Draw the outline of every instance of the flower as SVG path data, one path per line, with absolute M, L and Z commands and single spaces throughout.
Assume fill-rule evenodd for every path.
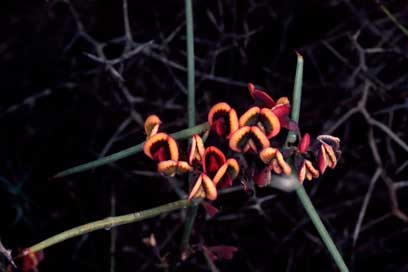
M 231 158 L 227 160 L 225 156 L 221 150 L 214 146 L 206 147 L 203 157 L 202 161 L 202 165 L 203 171 L 198 177 L 194 186 L 190 194 L 188 199 L 190 200 L 193 198 L 206 198 L 210 200 L 215 200 L 217 196 L 217 192 L 216 187 L 218 185 L 222 188 L 224 188 L 232 185 L 232 181 L 238 176 L 239 171 L 239 167 L 238 163 L 235 159 Z
M 235 110 L 226 103 L 222 102 L 214 105 L 210 110 L 208 114 L 208 122 L 212 130 L 214 130 L 217 135 L 221 137 L 227 137 L 236 130 L 238 129 L 238 118 Z
M 276 102 L 265 92 L 258 89 L 251 83 L 249 83 L 248 88 L 251 95 L 254 99 L 257 105 L 261 107 L 265 107 L 271 110 L 279 120 L 280 126 L 292 130 L 297 130 L 297 125 L 293 122 L 290 121 L 289 114 L 291 109 L 289 100 L 287 97 L 283 97 L 279 98 Z
M 243 114 L 239 119 L 239 127 L 250 126 L 256 126 L 260 128 L 266 136 L 269 139 L 277 135 L 280 131 L 280 124 L 279 120 L 276 116 L 270 109 L 266 108 L 252 107 Z
M 244 152 L 242 153 L 251 152 L 258 152 L 266 148 L 270 145 L 269 141 L 267 137 L 258 126 L 244 126 L 232 134 L 229 141 L 229 145 L 231 149 L 237 152 Z

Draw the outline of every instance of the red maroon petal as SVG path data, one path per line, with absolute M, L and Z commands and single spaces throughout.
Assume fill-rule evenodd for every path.
M 310 144 L 310 136 L 307 132 L 302 138 L 299 144 L 299 151 L 300 153 L 304 153 L 307 152 L 308 149 Z
M 265 92 L 258 89 L 251 83 L 249 83 L 248 86 L 248 88 L 252 97 L 253 97 L 256 103 L 262 107 L 272 108 L 273 107 L 276 105 L 275 101 Z

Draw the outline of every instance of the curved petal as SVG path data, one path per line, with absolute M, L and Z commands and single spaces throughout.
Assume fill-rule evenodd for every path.
M 229 136 L 233 132 L 238 129 L 238 118 L 235 110 L 226 103 L 222 102 L 214 105 L 210 110 L 208 116 L 208 122 L 211 128 L 215 131 L 218 136 L 225 137 Z
M 156 134 L 157 134 L 161 121 L 157 115 L 149 115 L 144 124 L 144 129 L 147 136 L 147 138 L 148 138 Z
M 271 147 L 269 147 L 262 150 L 259 155 L 260 159 L 266 164 L 270 164 L 275 157 L 276 157 L 276 153 L 278 150 L 278 149 Z
M 307 170 L 306 177 L 309 181 L 310 180 L 314 178 L 318 178 L 319 176 L 319 171 L 313 166 L 311 161 L 307 160 L 305 160 L 305 165 Z
M 144 145 L 144 153 L 149 157 L 154 160 L 158 161 L 171 160 L 178 161 L 179 156 L 178 147 L 176 141 L 172 137 L 165 133 L 159 133 L 154 135 L 147 140 Z
M 192 165 L 195 163 L 202 163 L 202 159 L 204 155 L 205 150 L 203 141 L 201 137 L 198 135 L 196 134 L 192 136 L 192 141 L 189 154 L 189 164 Z
M 274 100 L 265 92 L 258 89 L 251 83 L 249 83 L 248 86 L 249 91 L 251 96 L 254 98 L 255 102 L 263 107 L 272 108 L 276 104 Z
M 284 160 L 282 153 L 279 151 L 277 151 L 276 156 L 276 160 L 278 163 L 284 174 L 289 175 L 291 174 L 292 170 L 288 163 Z
M 220 184 L 220 188 L 224 188 L 232 185 L 232 181 L 238 176 L 239 172 L 239 167 L 238 162 L 234 159 L 228 159 L 221 167 L 217 172 L 213 179 L 213 181 L 215 185 Z
M 270 109 L 266 108 L 262 108 L 259 115 L 259 122 L 263 129 L 268 139 L 269 139 L 277 135 L 280 131 L 281 127 L 280 122 L 278 118 Z
M 239 152 L 246 152 L 251 151 L 256 152 L 264 149 L 270 145 L 270 144 L 268 139 L 258 126 L 246 126 L 241 128 L 234 133 L 232 135 L 229 142 L 229 145 L 232 150 Z
M 280 124 L 279 120 L 275 114 L 271 110 L 267 108 L 252 107 L 248 110 L 240 117 L 239 122 L 240 127 L 249 126 L 258 126 L 266 134 L 267 138 L 271 138 L 275 136 L 279 133 L 280 129 Z
M 184 161 L 180 161 L 169 160 L 165 161 L 162 161 L 158 163 L 158 172 L 168 176 L 173 176 L 176 174 L 182 174 L 187 172 L 192 171 L 193 168 L 186 162 Z
M 299 144 L 299 146 L 298 148 L 300 153 L 304 154 L 305 153 L 306 153 L 310 145 L 310 136 L 307 132 L 306 134 L 304 134 Z
M 207 147 L 204 153 L 204 158 L 202 162 L 203 164 L 203 171 L 208 175 L 209 175 L 213 176 L 218 170 L 225 162 L 226 158 L 224 154 L 221 150 L 214 146 Z
M 239 119 L 239 127 L 250 126 L 255 126 L 258 121 L 258 115 L 260 111 L 260 108 L 258 107 L 252 107 L 246 111 Z
M 212 181 L 206 174 L 202 173 L 198 178 L 189 195 L 188 200 L 189 201 L 194 198 L 206 198 L 210 200 L 215 200 L 217 197 L 217 191 L 215 186 Z

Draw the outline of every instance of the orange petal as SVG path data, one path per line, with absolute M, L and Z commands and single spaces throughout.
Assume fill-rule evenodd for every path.
M 221 166 L 225 163 L 226 159 L 225 155 L 224 154 L 221 150 L 214 146 L 209 146 L 211 147 L 207 147 L 204 153 L 204 158 L 202 162 L 203 164 L 203 169 L 204 173 L 212 175 L 216 173 Z
M 198 135 L 197 134 L 192 136 L 192 142 L 189 154 L 189 161 L 190 165 L 192 165 L 197 162 L 197 163 L 201 163 L 204 155 L 205 150 L 202 138 Z
M 280 97 L 277 101 L 276 103 L 277 105 L 286 104 L 290 104 L 289 99 L 286 97 Z
M 205 195 L 207 199 L 211 200 L 215 200 L 217 197 L 217 191 L 215 186 L 213 182 L 207 175 L 203 174 L 203 179 L 202 186 L 205 192 Z
M 262 126 L 266 136 L 269 139 L 277 135 L 280 131 L 281 127 L 280 122 L 278 118 L 270 109 L 266 108 L 262 108 L 260 113 L 259 116 L 259 122 Z
M 202 175 L 204 174 L 201 174 L 198 178 L 189 195 L 188 200 L 189 201 L 194 198 L 203 198 L 205 197 L 205 193 L 202 187 L 202 179 L 203 181 Z
M 326 152 L 326 154 L 328 157 L 327 162 L 327 166 L 331 168 L 332 169 L 334 169 L 337 163 L 337 159 L 333 149 L 332 146 L 331 146 L 327 144 L 322 144 Z
M 239 128 L 238 117 L 236 111 L 233 109 L 232 108 L 229 112 L 229 131 L 228 135 L 229 135 L 234 132 Z
M 208 116 L 208 122 L 211 128 L 214 129 L 217 135 L 224 137 L 228 136 L 234 131 L 238 129 L 238 118 L 235 110 L 230 107 L 226 102 L 222 102 L 214 105 L 210 110 Z
M 260 108 L 258 107 L 252 107 L 246 111 L 239 119 L 239 127 L 250 126 L 256 125 L 256 124 L 258 121 L 258 115 L 260 111 Z
M 198 178 L 188 198 L 188 201 L 191 201 L 191 199 L 196 198 L 206 198 L 210 200 L 215 200 L 217 197 L 217 191 L 215 186 L 212 181 L 207 175 L 203 174 L 201 174 Z
M 149 115 L 144 124 L 144 129 L 147 136 L 147 138 L 148 138 L 156 134 L 157 134 L 161 121 L 157 115 Z
M 269 147 L 270 143 L 268 139 L 264 133 L 260 128 L 256 126 L 252 126 L 251 129 L 251 140 L 249 141 L 253 141 L 256 148 L 255 152 L 262 150 L 268 147 Z
M 239 122 L 240 127 L 249 126 L 257 126 L 263 130 L 267 138 L 271 138 L 278 134 L 280 130 L 280 124 L 279 120 L 275 114 L 271 110 L 267 108 L 252 107 L 248 110 L 240 117 Z
M 176 141 L 172 137 L 165 133 L 159 133 L 154 135 L 147 140 L 144 145 L 144 152 L 147 156 L 156 161 L 171 160 L 178 161 L 179 156 L 178 147 Z
M 234 159 L 228 159 L 220 168 L 217 172 L 213 179 L 214 184 L 216 185 L 221 182 L 221 188 L 224 188 L 232 185 L 232 180 L 233 180 L 238 176 L 239 172 L 239 167 L 238 162 Z
M 251 96 L 253 97 L 255 101 L 263 107 L 273 108 L 272 107 L 276 104 L 275 102 L 266 92 L 258 90 L 252 83 L 249 83 L 248 86 L 249 91 Z
M 246 126 L 239 129 L 232 134 L 229 141 L 229 145 L 231 149 L 237 152 L 242 152 L 245 147 L 246 143 L 247 144 L 250 134 L 251 128 L 248 126 Z
M 162 173 L 162 174 L 170 176 L 174 176 L 176 174 L 182 174 L 187 172 L 192 171 L 193 168 L 186 162 L 184 161 L 178 161 L 169 160 L 165 161 L 162 161 L 158 163 L 158 172 Z
M 270 164 L 273 158 L 274 159 L 276 156 L 276 152 L 278 151 L 277 149 L 272 147 L 269 147 L 262 150 L 259 155 L 260 159 L 266 164 Z
M 319 171 L 312 165 L 311 161 L 307 160 L 305 160 L 305 165 L 308 173 L 310 173 L 310 178 L 307 179 L 311 180 L 313 178 L 318 178 L 319 176 Z
M 255 152 L 262 150 L 267 147 L 269 147 L 269 141 L 265 135 L 258 126 L 254 126 L 250 127 L 246 126 L 241 128 L 234 133 L 232 135 L 229 142 L 230 148 L 235 151 L 240 152 L 254 151 Z
M 210 126 L 212 126 L 214 122 L 214 121 L 218 119 L 220 115 L 223 116 L 227 114 L 232 109 L 228 104 L 224 102 L 220 102 L 220 103 L 215 104 L 210 110 L 208 114 L 208 122 Z
M 276 154 L 276 159 L 278 163 L 284 174 L 289 175 L 290 175 L 292 171 L 290 166 L 288 164 L 284 159 L 282 153 L 279 151 L 277 151 Z

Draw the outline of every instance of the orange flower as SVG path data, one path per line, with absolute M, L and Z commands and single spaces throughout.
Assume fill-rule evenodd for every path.
M 210 110 L 208 116 L 208 122 L 210 126 L 215 132 L 218 136 L 223 137 L 227 137 L 236 130 L 238 129 L 238 118 L 235 110 L 226 103 L 222 102 L 214 105 Z
M 215 186 L 213 182 L 206 174 L 202 173 L 198 178 L 193 188 L 192 189 L 188 198 L 188 201 L 191 201 L 191 199 L 196 198 L 206 198 L 210 200 L 215 200 L 217 197 L 217 191 Z
M 305 159 L 301 165 L 301 166 L 298 172 L 298 179 L 302 184 L 306 177 L 306 179 L 311 180 L 314 178 L 318 178 L 319 176 L 319 172 L 312 164 L 312 162 L 306 159 Z
M 262 150 L 259 155 L 261 160 L 266 164 L 268 165 L 270 169 L 274 171 L 277 175 L 283 173 L 287 175 L 290 175 L 292 171 L 290 166 L 288 164 L 284 159 L 282 154 L 278 149 L 271 147 L 269 147 Z
M 294 122 L 290 122 L 289 115 L 291 107 L 288 97 L 281 97 L 275 102 L 267 93 L 256 88 L 253 84 L 249 83 L 248 88 L 251 95 L 254 99 L 257 105 L 261 107 L 265 107 L 271 110 L 276 116 L 280 122 L 280 126 L 292 130 L 298 129 Z
M 154 135 L 147 140 L 144 145 L 144 153 L 150 158 L 156 161 L 162 161 L 169 160 L 178 161 L 179 156 L 178 147 L 176 141 L 172 137 L 165 133 L 159 133 Z
M 270 146 L 270 144 L 268 139 L 259 127 L 255 126 L 244 126 L 232 134 L 229 141 L 229 145 L 231 149 L 237 152 L 241 152 L 245 153 L 249 151 L 250 152 L 257 152 Z
M 266 108 L 253 107 L 248 110 L 240 117 L 239 122 L 239 127 L 250 126 L 258 126 L 264 133 L 268 139 L 269 139 L 277 135 L 280 131 L 280 124 L 279 120 L 276 116 L 270 109 Z
M 157 134 L 161 121 L 157 115 L 149 115 L 144 124 L 144 128 L 147 138 L 149 138 L 154 135 Z
M 189 163 L 190 165 L 194 165 L 196 163 L 202 164 L 202 160 L 205 151 L 203 142 L 202 138 L 198 135 L 193 135 L 192 140 L 192 141 L 189 153 Z

